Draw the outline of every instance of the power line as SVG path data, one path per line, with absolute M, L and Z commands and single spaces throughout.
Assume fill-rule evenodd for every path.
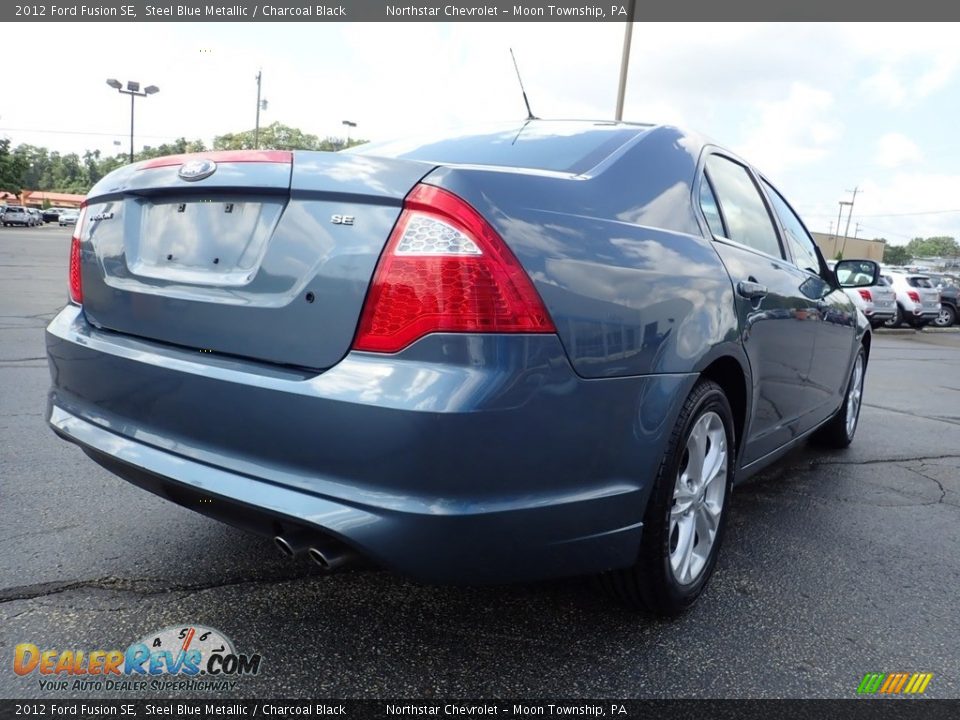
M 942 209 L 935 210 L 911 212 L 893 213 L 867 214 L 858 213 L 858 217 L 865 218 L 901 217 L 943 214 L 960 213 L 960 209 Z M 832 213 L 803 213 L 810 217 L 832 217 Z
M 77 135 L 84 136 L 97 136 L 114 137 L 121 136 L 125 133 L 116 133 L 94 132 L 43 129 L 25 128 L 0 128 L 0 132 L 25 132 L 43 134 Z M 140 137 L 145 137 L 157 139 L 177 139 L 184 136 L 174 135 L 140 135 Z

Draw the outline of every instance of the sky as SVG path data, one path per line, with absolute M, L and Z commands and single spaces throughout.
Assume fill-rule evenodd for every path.
M 253 128 L 256 109 L 256 73 L 263 70 L 262 94 L 269 102 L 260 124 L 278 121 L 320 136 L 344 136 L 343 119 L 357 123 L 353 136 L 377 141 L 489 121 L 516 120 L 526 114 L 508 50 L 513 47 L 534 113 L 543 118 L 613 118 L 624 29 L 623 23 L 403 23 L 89 23 L 17 24 L 18 32 L 5 34 L 0 59 L 28 80 L 17 92 L 0 93 L 0 136 L 66 153 L 98 149 L 104 153 L 126 152 L 129 145 L 129 100 L 105 84 L 108 77 L 160 86 L 160 93 L 136 102 L 136 146 L 156 145 L 182 136 L 209 142 L 218 134 Z M 812 230 L 827 232 L 837 220 L 838 204 L 858 188 L 849 233 L 903 244 L 914 236 L 960 235 L 960 145 L 955 128 L 960 117 L 960 44 L 956 24 L 818 23 L 744 24 L 636 23 L 634 29 L 623 119 L 680 125 L 704 134 L 758 166 L 780 188 Z

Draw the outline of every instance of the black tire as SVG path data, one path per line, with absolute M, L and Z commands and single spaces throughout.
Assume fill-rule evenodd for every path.
M 712 381 L 704 379 L 698 382 L 683 405 L 659 468 L 644 515 L 641 545 L 636 563 L 631 567 L 604 573 L 600 579 L 604 588 L 616 598 L 631 607 L 667 617 L 679 615 L 694 604 L 706 586 L 714 569 L 725 528 L 736 455 L 733 417 L 729 402 L 720 386 Z M 726 453 L 725 479 L 716 474 L 715 483 L 723 483 L 723 490 L 713 543 L 701 568 L 691 582 L 680 584 L 671 565 L 671 549 L 679 540 L 674 536 L 680 526 L 671 526 L 671 517 L 675 504 L 675 492 L 680 472 L 686 472 L 687 445 L 692 429 L 709 413 L 714 413 L 722 422 Z M 699 528 L 691 531 L 691 542 L 695 549 L 700 543 Z M 706 444 L 708 454 L 711 446 Z
M 836 449 L 842 449 L 848 447 L 853 440 L 857 429 L 862 401 L 863 384 L 866 370 L 866 355 L 862 345 L 853 364 L 848 380 L 846 392 L 841 406 L 833 418 L 822 427 L 813 435 L 812 440 L 819 445 Z M 860 364 L 861 373 L 859 379 L 859 397 L 854 407 L 850 401 L 851 393 L 855 391 L 854 384 L 858 363 Z M 854 415 L 852 425 L 848 421 L 852 411 Z
M 884 327 L 891 328 L 901 328 L 903 321 L 903 311 L 899 303 L 896 304 L 894 316 L 884 323 Z
M 956 322 L 957 316 L 957 312 L 955 307 L 946 303 L 941 303 L 941 313 L 932 323 L 937 327 L 952 327 Z

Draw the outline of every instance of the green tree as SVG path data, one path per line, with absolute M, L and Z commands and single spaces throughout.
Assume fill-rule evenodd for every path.
M 915 238 L 910 241 L 906 247 L 907 251 L 914 257 L 954 257 L 960 255 L 960 246 L 953 237 L 945 236 L 935 236 L 927 238 Z
M 883 256 L 883 262 L 888 265 L 899 266 L 908 264 L 912 258 L 912 256 L 905 246 L 890 245 L 888 242 L 885 246 Z
M 298 128 L 290 127 L 277 122 L 260 128 L 258 145 L 260 149 L 295 150 L 311 150 L 334 151 L 363 143 L 363 140 L 352 140 L 348 142 L 342 138 L 328 137 L 321 139 L 315 135 L 304 132 Z M 213 146 L 214 150 L 231 150 L 254 149 L 256 133 L 254 129 L 221 135 L 214 138 Z
M 0 139 L 0 191 L 18 194 L 25 187 L 23 178 L 27 168 L 23 158 L 10 151 L 10 141 L 6 139 Z

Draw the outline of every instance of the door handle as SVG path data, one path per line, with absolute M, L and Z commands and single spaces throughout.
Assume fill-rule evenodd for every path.
M 737 291 L 740 296 L 753 301 L 763 299 L 768 293 L 767 287 L 751 280 L 747 280 L 738 282 Z

